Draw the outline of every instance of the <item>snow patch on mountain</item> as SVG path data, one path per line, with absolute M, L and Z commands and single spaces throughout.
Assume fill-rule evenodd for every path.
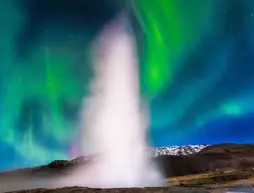
M 150 156 L 155 157 L 163 155 L 173 155 L 177 156 L 182 155 L 188 155 L 192 154 L 197 153 L 209 145 L 186 145 L 182 146 L 176 146 L 158 147 L 153 147 L 148 149 L 147 151 Z M 72 164 L 78 164 L 86 162 L 95 162 L 99 158 L 98 154 L 94 155 L 86 156 L 81 156 L 76 158 L 72 160 L 71 161 Z
M 183 146 L 174 146 L 160 147 L 152 148 L 148 149 L 148 152 L 150 156 L 155 157 L 163 155 L 188 155 L 199 152 L 200 151 L 204 148 L 210 145 L 185 145 Z

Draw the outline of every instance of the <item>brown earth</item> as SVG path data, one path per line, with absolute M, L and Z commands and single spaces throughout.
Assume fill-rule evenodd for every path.
M 254 169 L 254 144 L 220 144 L 206 147 L 198 153 L 184 156 L 173 156 L 171 155 L 159 156 L 154 159 L 158 164 L 164 173 L 166 178 L 187 175 L 191 174 L 214 173 L 224 173 L 224 171 L 237 170 L 248 171 L 250 174 Z M 56 160 L 51 163 L 47 165 L 38 167 L 21 169 L 4 173 L 0 173 L 0 179 L 3 174 L 5 175 L 26 173 L 30 175 L 32 174 L 36 175 L 42 173 L 53 175 L 62 175 L 77 166 L 82 165 L 89 165 L 90 162 L 94 160 L 95 154 L 92 158 L 86 159 L 79 158 L 71 161 L 63 160 Z
M 222 185 L 226 186 L 242 184 L 254 184 L 254 144 L 220 144 L 207 147 L 195 154 L 184 156 L 161 156 L 154 158 L 164 172 L 165 176 L 172 185 L 184 187 L 187 186 L 192 186 L 210 184 L 217 184 L 219 188 Z M 88 159 L 79 158 L 71 161 L 59 160 L 51 163 L 47 165 L 33 168 L 29 168 L 7 172 L 0 174 L 0 182 L 7 179 L 13 179 L 13 176 L 19 178 L 29 177 L 33 179 L 36 177 L 44 177 L 54 179 L 54 177 L 68 175 L 72 170 L 74 168 L 79 165 L 87 165 L 96 158 L 96 154 Z M 113 192 L 141 192 L 145 191 L 154 192 L 177 192 L 180 187 L 175 187 L 176 189 L 169 188 L 153 189 L 127 189 L 102 190 L 96 189 L 81 189 L 77 187 L 73 189 L 71 188 L 52 190 L 41 189 L 36 192 Z M 191 188 L 188 192 L 192 192 Z M 25 192 L 31 192 L 30 190 Z
M 114 189 L 94 189 L 79 187 L 65 187 L 67 188 L 53 189 L 40 189 L 30 190 L 26 190 L 14 192 L 11 193 L 206 193 L 210 192 L 202 188 L 194 188 L 174 187 L 168 187 L 148 188 L 124 188 L 118 189 L 120 188 Z
M 167 178 L 170 177 L 186 175 L 190 174 L 213 173 L 224 173 L 225 170 L 229 171 L 232 170 L 239 170 L 248 171 L 247 176 L 254 171 L 254 144 L 221 144 L 217 145 L 209 146 L 199 152 L 195 154 L 184 156 L 164 156 L 156 157 L 155 159 L 159 164 L 163 170 Z M 246 176 L 239 176 L 239 178 L 243 178 Z

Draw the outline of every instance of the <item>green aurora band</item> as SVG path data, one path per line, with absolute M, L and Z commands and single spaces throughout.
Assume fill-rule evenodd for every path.
M 131 6 L 133 17 L 134 29 L 140 52 L 140 69 L 142 93 L 149 103 L 151 112 L 150 141 L 156 146 L 193 143 L 252 142 L 254 137 L 252 134 L 254 98 L 254 55 L 253 51 L 254 35 L 254 3 L 250 0 L 155 0 L 133 0 Z M 103 10 L 98 10 L 96 16 L 90 16 L 90 12 L 81 10 L 82 14 L 80 18 L 89 18 L 82 24 L 73 19 L 68 20 L 70 14 L 53 20 L 53 15 L 46 17 L 45 13 L 29 12 L 33 7 L 26 10 L 16 2 L 28 3 L 30 0 L 2 0 L 0 4 L 0 20 L 1 24 L 0 49 L 0 106 L 1 110 L 0 123 L 0 153 L 5 156 L 0 159 L 0 170 L 47 163 L 54 159 L 67 159 L 80 154 L 80 134 L 78 122 L 83 97 L 89 94 L 88 86 L 92 76 L 90 56 L 90 48 L 93 39 L 104 23 L 120 12 L 120 8 L 110 16 L 112 9 L 108 7 L 103 16 Z M 62 2 L 62 10 L 68 11 L 72 9 Z M 113 0 L 107 6 L 117 7 Z M 74 11 L 79 13 L 78 4 Z M 31 33 L 26 34 L 26 30 Z

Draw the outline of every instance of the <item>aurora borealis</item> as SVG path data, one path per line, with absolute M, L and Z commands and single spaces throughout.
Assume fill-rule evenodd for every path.
M 204 144 L 228 142 L 235 142 L 244 143 L 253 141 L 254 107 L 254 2 L 250 0 L 159 0 L 155 1 L 147 0 L 136 0 L 127 8 L 131 10 L 134 30 L 139 47 L 141 86 L 144 97 L 149 101 L 151 113 L 150 140 L 156 146 L 179 144 Z M 125 6 L 123 1 L 87 0 L 4 0 L 0 2 L 0 21 L 1 25 L 0 46 L 0 152 L 0 170 L 41 164 L 49 162 L 54 159 L 66 159 L 78 155 L 80 138 L 78 121 L 81 101 L 84 96 L 88 95 L 88 84 L 92 77 L 90 56 L 89 52 L 93 39 L 104 24 L 115 16 Z

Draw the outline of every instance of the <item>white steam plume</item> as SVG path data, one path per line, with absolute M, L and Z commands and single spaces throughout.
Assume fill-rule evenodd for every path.
M 147 121 L 141 106 L 139 87 L 138 59 L 135 41 L 129 30 L 128 20 L 124 17 L 121 17 L 106 26 L 99 37 L 95 47 L 94 58 L 95 77 L 91 89 L 91 97 L 85 100 L 83 116 L 84 142 L 85 153 L 90 154 L 99 153 L 99 161 L 91 164 L 88 168 L 84 170 L 81 178 L 85 184 L 91 187 L 127 187 L 154 186 L 161 185 L 162 180 L 159 173 L 153 166 L 150 158 L 145 150 L 147 148 L 146 139 L 146 125 Z
M 94 56 L 95 78 L 91 87 L 91 97 L 85 99 L 82 117 L 82 126 L 84 130 L 84 153 L 89 154 L 98 153 L 99 160 L 91 163 L 84 168 L 80 168 L 76 171 L 70 173 L 70 176 L 56 177 L 52 176 L 44 177 L 34 176 L 28 177 L 20 176 L 6 177 L 0 180 L 0 192 L 37 188 L 56 188 L 68 186 L 80 186 L 106 188 L 158 186 L 163 185 L 163 179 L 158 171 L 154 166 L 148 154 L 145 150 L 147 148 L 146 137 L 146 132 L 148 120 L 144 110 L 141 106 L 139 87 L 138 59 L 135 41 L 130 32 L 127 20 L 123 17 L 120 18 L 107 25 L 99 36 L 96 42 L 94 52 Z M 51 171 L 40 171 L 46 173 Z

